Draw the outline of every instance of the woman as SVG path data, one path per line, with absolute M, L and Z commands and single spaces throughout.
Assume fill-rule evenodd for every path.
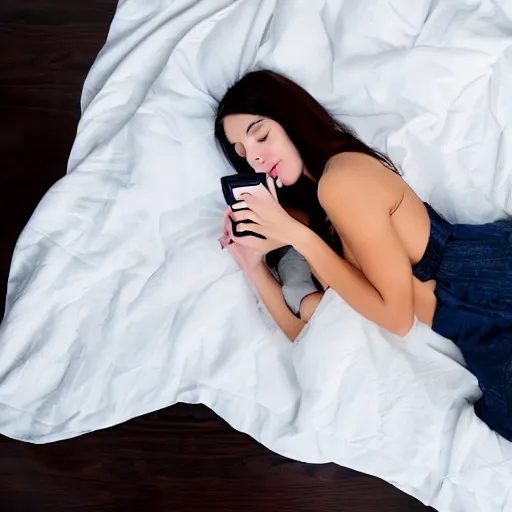
M 423 203 L 403 179 L 388 157 L 366 145 L 345 127 L 335 121 L 311 95 L 289 79 L 270 71 L 250 72 L 228 90 L 219 105 L 215 123 L 215 134 L 227 158 L 238 172 L 267 172 L 270 192 L 261 185 L 253 194 L 246 194 L 225 216 L 225 237 L 229 239 L 228 250 L 243 269 L 277 323 L 293 342 L 320 301 L 322 292 L 308 295 L 299 319 L 287 308 L 279 284 L 264 264 L 264 256 L 279 247 L 292 246 L 304 257 L 322 289 L 332 288 L 356 311 L 387 330 L 402 336 L 410 331 L 415 316 L 438 333 L 456 343 L 464 355 L 469 370 L 477 376 L 483 395 L 475 407 L 477 414 L 495 431 L 512 441 L 512 220 L 502 220 L 482 225 L 450 224 L 427 203 Z M 266 240 L 250 236 L 237 237 L 228 231 L 229 217 L 237 221 L 248 220 L 256 224 L 239 224 L 237 230 L 248 229 L 266 236 Z

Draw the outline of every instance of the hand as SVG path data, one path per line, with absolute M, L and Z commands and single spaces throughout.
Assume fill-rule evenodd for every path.
M 253 193 L 245 193 L 240 196 L 241 201 L 235 203 L 232 207 L 234 211 L 230 215 L 235 221 L 250 220 L 255 224 L 240 224 L 236 226 L 237 231 L 241 232 L 245 230 L 251 231 L 262 235 L 278 244 L 275 248 L 287 245 L 292 245 L 291 235 L 299 224 L 299 222 L 286 212 L 284 208 L 279 204 L 273 179 L 267 176 L 268 191 L 263 185 L 256 186 Z M 248 246 L 254 246 L 258 238 L 250 236 L 245 237 L 234 237 L 233 240 L 237 243 Z M 248 210 L 236 211 L 242 208 L 248 208 Z
M 227 250 L 246 275 L 250 276 L 259 269 L 265 267 L 264 258 L 264 254 L 253 249 L 236 243 L 232 243 L 227 246 Z
M 219 239 L 222 249 L 226 248 L 230 254 L 244 271 L 249 274 L 259 266 L 264 264 L 264 256 L 269 252 L 282 246 L 283 245 L 273 240 L 264 240 L 253 236 L 235 237 L 232 232 L 232 225 L 230 219 L 231 209 L 228 207 L 224 215 L 224 234 Z M 244 240 L 245 244 L 237 243 L 242 237 Z
M 233 243 L 232 238 L 231 224 L 229 216 L 231 212 L 229 206 L 224 213 L 223 226 L 223 234 L 218 240 L 220 244 L 222 249 L 226 248 L 229 244 Z

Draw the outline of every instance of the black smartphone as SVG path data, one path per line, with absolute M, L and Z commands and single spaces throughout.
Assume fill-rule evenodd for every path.
M 266 173 L 252 173 L 250 174 L 238 174 L 221 177 L 221 181 L 222 191 L 227 205 L 231 207 L 234 203 L 238 202 L 241 194 L 248 191 L 252 188 L 262 184 L 268 189 Z M 262 239 L 266 239 L 266 237 L 257 233 L 250 231 L 237 232 L 236 226 L 241 223 L 253 223 L 251 220 L 247 220 L 236 222 L 231 219 L 233 234 L 235 236 L 254 236 Z M 241 211 L 245 209 L 241 209 L 236 211 Z

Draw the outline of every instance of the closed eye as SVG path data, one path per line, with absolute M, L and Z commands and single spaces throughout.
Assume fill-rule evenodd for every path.
M 257 142 L 265 142 L 263 141 L 267 140 L 268 136 L 268 132 L 263 138 L 259 139 L 257 139 Z

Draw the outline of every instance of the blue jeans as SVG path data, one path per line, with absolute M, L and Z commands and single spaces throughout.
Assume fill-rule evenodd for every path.
M 437 302 L 432 328 L 437 333 L 455 342 L 463 354 L 468 368 L 478 379 L 483 396 L 475 405 L 475 412 L 489 427 L 507 439 L 512 441 L 512 219 L 478 225 L 460 224 L 451 225 L 427 204 L 427 208 L 431 221 L 431 235 L 424 258 L 412 270 L 422 281 L 433 278 L 438 282 L 435 291 Z

